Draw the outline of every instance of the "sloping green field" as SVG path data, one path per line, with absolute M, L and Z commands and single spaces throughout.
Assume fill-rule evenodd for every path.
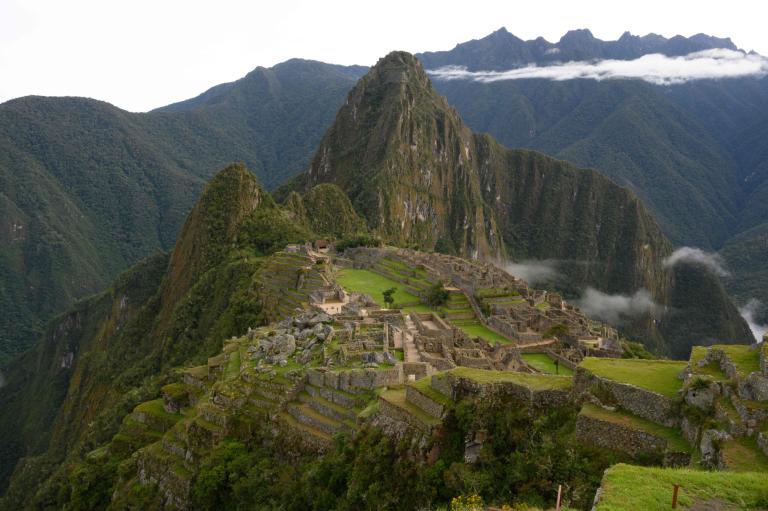
M 398 304 L 419 301 L 419 297 L 405 291 L 405 285 L 368 270 L 360 269 L 345 269 L 340 271 L 336 278 L 337 282 L 348 291 L 352 292 L 363 293 L 371 296 L 378 304 L 384 305 L 382 292 L 391 288 L 396 288 L 393 298 L 396 306 Z M 427 311 L 429 309 L 424 306 Z
M 655 392 L 668 397 L 676 397 L 678 392 L 682 387 L 683 381 L 678 377 L 685 368 L 688 362 L 682 361 L 626 359 L 616 359 L 587 357 L 578 366 L 587 370 L 595 375 Z
M 603 477 L 601 498 L 596 511 L 624 511 L 629 510 L 658 511 L 671 509 L 673 485 L 679 483 L 678 509 L 688 509 L 696 504 L 701 509 L 730 511 L 735 510 L 753 511 L 768 509 L 768 473 L 752 472 L 737 473 L 729 472 L 711 472 L 683 469 L 652 468 L 618 464 L 608 469 Z M 704 507 L 708 504 L 714 507 Z

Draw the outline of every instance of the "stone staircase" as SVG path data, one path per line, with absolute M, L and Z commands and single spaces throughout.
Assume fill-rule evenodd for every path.
M 294 426 L 300 425 L 299 429 L 314 436 L 316 441 L 325 442 L 329 441 L 332 436 L 339 433 L 352 433 L 356 430 L 358 414 L 368 400 L 368 396 L 362 393 L 358 395 L 328 387 L 305 384 L 303 391 L 299 392 L 295 400 L 287 403 L 285 413 L 291 417 L 289 424 Z

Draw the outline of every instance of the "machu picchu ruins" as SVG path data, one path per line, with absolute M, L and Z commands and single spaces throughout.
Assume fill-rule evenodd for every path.
M 760 346 L 719 345 L 694 348 L 688 361 L 624 359 L 617 329 L 588 318 L 556 293 L 535 289 L 492 264 L 399 248 L 353 248 L 340 253 L 309 244 L 290 246 L 270 257 L 256 284 L 266 291 L 264 303 L 272 322 L 226 341 L 221 352 L 201 366 L 184 369 L 175 382 L 165 385 L 159 398 L 140 404 L 127 417 L 107 448 L 116 452 L 136 452 L 136 482 L 157 487 L 167 508 L 185 508 L 189 502 L 192 482 L 204 454 L 230 438 L 245 441 L 257 430 L 266 430 L 275 441 L 296 446 L 300 451 L 322 453 L 332 449 L 336 435 L 353 436 L 369 425 L 407 444 L 414 458 L 428 463 L 440 457 L 439 439 L 458 404 L 467 400 L 489 406 L 522 408 L 531 418 L 557 410 L 571 410 L 576 416 L 574 441 L 651 465 L 674 468 L 697 467 L 733 473 L 768 466 L 768 350 Z M 491 438 L 486 424 L 474 424 L 464 444 L 464 461 L 475 464 Z M 359 276 L 377 276 L 380 290 L 398 288 L 392 308 L 384 308 L 381 293 L 375 294 Z M 610 485 L 600 491 L 594 507 L 609 499 Z M 440 302 L 427 303 L 435 290 L 441 290 Z

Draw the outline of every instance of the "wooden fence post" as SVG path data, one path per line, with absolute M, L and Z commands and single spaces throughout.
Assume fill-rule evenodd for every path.
M 562 485 L 558 485 L 558 491 L 556 507 L 556 511 L 560 511 L 561 505 Z
M 678 494 L 679 488 L 679 484 L 674 484 L 672 502 L 672 509 L 676 509 L 677 507 Z

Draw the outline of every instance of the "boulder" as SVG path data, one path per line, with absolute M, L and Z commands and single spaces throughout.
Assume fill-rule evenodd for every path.
M 333 321 L 333 318 L 329 315 L 321 311 L 308 320 L 308 325 L 313 326 L 317 325 L 321 323 L 329 323 Z
M 331 340 L 334 334 L 334 330 L 332 326 L 325 324 L 319 323 L 314 327 L 313 332 L 318 339 L 323 342 Z
M 721 453 L 721 447 L 723 443 L 732 439 L 731 435 L 724 431 L 711 429 L 707 429 L 701 435 L 700 447 L 701 455 L 701 463 L 705 468 L 720 469 L 725 468 Z
M 711 384 L 707 387 L 688 388 L 685 395 L 685 402 L 690 405 L 703 410 L 710 410 L 714 404 L 715 396 L 715 386 Z

